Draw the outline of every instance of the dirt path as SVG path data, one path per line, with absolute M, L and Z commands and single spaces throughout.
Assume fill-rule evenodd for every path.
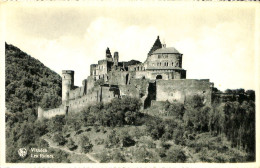
M 68 149 L 64 147 L 60 147 L 54 144 L 51 140 L 44 137 L 41 138 L 46 141 L 49 145 L 49 147 L 59 149 L 71 154 L 86 155 L 89 159 L 90 160 L 94 162 L 95 163 L 99 163 L 99 161 L 94 158 L 94 157 L 89 154 L 84 154 L 77 152 L 71 151 Z

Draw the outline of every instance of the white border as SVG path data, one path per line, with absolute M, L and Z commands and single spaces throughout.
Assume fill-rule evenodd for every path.
M 260 79 L 259 80 L 260 72 L 259 64 L 260 60 L 259 56 L 260 52 L 259 50 L 260 42 L 259 43 L 260 35 L 259 31 L 260 29 L 260 7 L 259 3 L 255 2 L 170 2 L 150 1 L 146 2 L 142 1 L 104 1 L 106 2 L 98 1 L 89 1 L 81 2 L 83 1 L 57 2 L 50 1 L 46 2 L 30 2 L 0 2 L 0 37 L 2 37 L 0 40 L 0 63 L 1 61 L 0 70 L 0 76 L 1 74 L 0 83 L 0 110 L 1 114 L 0 127 L 0 167 L 64 167 L 109 167 L 113 168 L 122 167 L 126 168 L 131 167 L 160 167 L 164 168 L 173 167 L 179 167 L 183 168 L 190 167 L 227 167 L 256 168 L 260 167 L 259 160 L 259 144 L 260 140 L 259 133 L 259 115 Z M 113 6 L 115 5 L 119 7 L 127 5 L 132 6 L 138 5 L 153 6 L 157 6 L 172 5 L 180 7 L 185 6 L 185 7 L 190 6 L 192 9 L 194 6 L 213 7 L 211 6 L 222 7 L 228 7 L 233 6 L 234 9 L 239 7 L 243 8 L 252 7 L 255 9 L 255 44 L 255 71 L 256 69 L 255 78 L 257 79 L 255 83 L 256 87 L 256 134 L 256 162 L 252 163 L 238 163 L 234 164 L 228 163 L 223 164 L 215 163 L 197 163 L 193 164 L 187 163 L 183 164 L 163 163 L 149 163 L 119 164 L 109 163 L 111 164 L 95 164 L 91 163 L 87 164 L 86 163 L 82 164 L 78 163 L 68 164 L 54 164 L 50 163 L 46 164 L 45 163 L 37 164 L 30 163 L 26 164 L 15 164 L 5 163 L 5 110 L 4 106 L 5 102 L 5 82 L 4 73 L 5 69 L 4 54 L 5 42 L 4 44 L 5 30 L 5 11 L 12 6 L 16 6 L 17 5 L 34 7 L 35 6 L 60 6 L 82 6 L 86 5 L 91 6 Z

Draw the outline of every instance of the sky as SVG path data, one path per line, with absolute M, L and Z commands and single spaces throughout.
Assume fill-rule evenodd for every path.
M 141 61 L 145 61 L 147 54 L 155 41 L 159 34 L 161 41 L 165 43 L 167 47 L 175 47 L 179 52 L 183 54 L 183 67 L 187 72 L 187 79 L 210 79 L 219 90 L 243 88 L 247 90 L 250 89 L 256 89 L 255 82 L 256 71 L 255 60 L 255 9 L 251 7 L 234 7 L 234 5 L 217 6 L 213 5 L 206 6 L 198 5 L 185 5 L 168 3 L 152 4 L 138 4 L 134 3 L 128 4 L 111 4 L 101 3 L 86 5 L 74 5 L 70 6 L 62 5 L 27 5 L 18 3 L 5 9 L 5 41 L 9 44 L 14 45 L 33 57 L 39 60 L 48 67 L 54 71 L 60 74 L 62 70 L 75 70 L 75 84 L 81 86 L 81 81 L 89 76 L 90 64 L 95 64 L 97 61 L 105 58 L 105 51 L 108 46 L 111 52 L 119 51 L 119 61 L 126 61 L 134 59 Z

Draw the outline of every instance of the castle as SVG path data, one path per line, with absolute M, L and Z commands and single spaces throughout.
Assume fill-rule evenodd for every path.
M 38 109 L 38 119 L 50 118 L 56 115 L 65 115 L 71 112 L 79 111 L 81 109 L 92 104 L 100 102 L 106 103 L 117 97 L 118 98 L 125 96 L 140 98 L 143 104 L 143 108 L 147 108 L 154 104 L 166 101 L 172 102 L 177 101 L 184 103 L 187 97 L 194 95 L 201 95 L 204 99 L 204 104 L 210 104 L 211 102 L 213 83 L 209 82 L 209 79 L 198 80 L 196 79 L 186 79 L 186 71 L 182 67 L 182 59 L 183 55 L 173 47 L 168 47 L 164 44 L 162 44 L 158 36 L 154 44 L 148 53 L 147 58 L 143 63 L 139 61 L 133 60 L 126 62 L 119 62 L 119 52 L 114 52 L 113 57 L 108 47 L 106 50 L 105 55 L 105 59 L 98 61 L 98 64 L 91 64 L 90 69 L 90 76 L 83 80 L 81 87 L 74 86 L 74 71 L 70 70 L 62 70 L 62 103 L 59 108 L 45 110 L 40 107 Z

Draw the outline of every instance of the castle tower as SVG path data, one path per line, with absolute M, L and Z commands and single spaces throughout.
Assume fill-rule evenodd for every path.
M 114 52 L 114 65 L 117 66 L 118 66 L 119 59 L 119 55 L 118 52 Z
M 113 62 L 112 56 L 109 48 L 107 48 L 106 51 L 106 60 L 109 61 Z
M 73 90 L 74 84 L 74 71 L 70 70 L 63 70 L 62 73 L 62 104 L 67 103 L 65 102 L 69 100 L 69 92 L 72 88 Z

